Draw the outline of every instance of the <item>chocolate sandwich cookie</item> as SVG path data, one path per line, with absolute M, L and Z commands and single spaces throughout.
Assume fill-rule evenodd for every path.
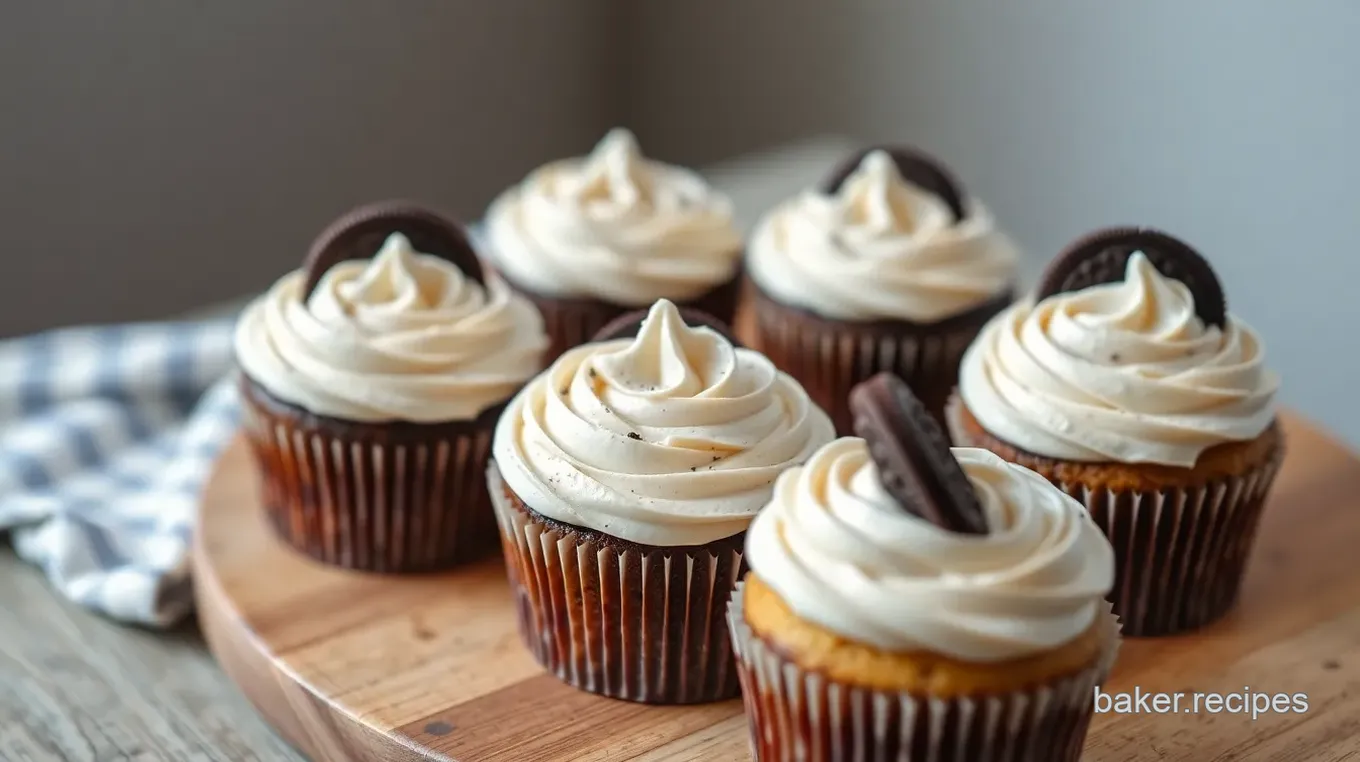
M 1206 326 L 1224 327 L 1227 314 L 1226 301 L 1221 284 L 1208 261 L 1187 243 L 1167 233 L 1150 228 L 1116 227 L 1097 231 L 1074 242 L 1048 266 L 1036 289 L 1036 300 L 1097 285 L 1123 281 L 1129 257 L 1136 252 L 1142 252 L 1160 273 L 1185 284 L 1192 293 L 1197 314 Z
M 240 389 L 244 433 L 256 460 L 265 515 L 283 543 L 321 562 L 358 570 L 390 573 L 435 571 L 493 554 L 500 545 L 485 478 L 493 429 L 511 395 L 540 369 L 539 353 L 548 340 L 527 302 L 507 310 L 505 297 L 487 296 L 502 285 L 489 282 L 460 224 L 412 201 L 385 201 L 357 207 L 339 217 L 318 235 L 301 264 L 245 310 L 238 325 L 234 348 L 242 370 Z M 361 282 L 385 271 L 413 281 L 435 269 L 439 274 L 419 284 L 428 298 L 391 304 L 361 289 L 317 289 L 324 278 L 341 283 Z M 382 345 L 389 338 L 425 360 L 424 364 L 396 361 Z
M 899 375 L 939 420 L 956 379 L 962 354 L 987 322 L 1014 300 L 1016 248 L 1000 230 L 986 206 L 969 192 L 944 163 L 922 150 L 905 146 L 868 146 L 842 159 L 816 187 L 780 203 L 761 219 L 752 232 L 747 259 L 752 320 L 746 338 L 781 370 L 799 380 L 845 436 L 854 432 L 848 398 L 854 386 L 881 371 Z M 872 221 L 850 211 L 865 205 L 883 202 L 932 209 L 928 215 L 892 213 Z M 925 249 L 934 253 L 927 258 L 912 254 Z
M 984 512 L 965 473 L 954 458 L 939 425 L 902 379 L 888 373 L 881 373 L 855 387 L 849 396 L 855 434 L 864 439 L 877 466 L 885 489 L 906 510 L 947 530 L 968 534 L 987 534 L 988 528 Z
M 623 314 L 605 324 L 592 337 L 591 342 L 599 342 L 617 339 L 636 337 L 651 310 L 636 310 Z M 680 306 L 678 310 L 686 325 L 693 327 L 706 327 L 721 335 L 735 347 L 742 346 L 728 324 L 700 310 Z
M 302 292 L 304 300 L 310 295 L 326 272 L 340 262 L 369 258 L 380 249 L 387 237 L 394 233 L 402 233 L 417 251 L 438 256 L 456 267 L 465 275 L 480 284 L 485 284 L 481 264 L 463 230 L 458 224 L 427 208 L 409 201 L 389 200 L 359 206 L 339 217 L 315 239 L 304 261 L 303 267 L 306 274 Z
M 872 146 L 861 150 L 843 161 L 822 184 L 821 188 L 824 193 L 835 194 L 841 186 L 860 166 L 866 156 L 875 151 L 883 151 L 889 155 L 903 179 L 939 197 L 950 208 L 956 222 L 967 217 L 962 186 L 942 163 L 929 154 L 916 148 L 904 146 Z

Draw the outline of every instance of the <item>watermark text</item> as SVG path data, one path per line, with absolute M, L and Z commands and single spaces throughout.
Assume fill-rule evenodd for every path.
M 1284 693 L 1257 691 L 1245 686 L 1242 691 L 1222 693 L 1208 692 L 1151 692 L 1135 687 L 1132 692 L 1105 692 L 1098 686 L 1094 692 L 1095 712 L 1122 714 L 1175 714 L 1180 713 L 1201 714 L 1248 714 L 1254 722 L 1262 714 L 1306 713 L 1309 707 L 1307 694 L 1301 693 Z

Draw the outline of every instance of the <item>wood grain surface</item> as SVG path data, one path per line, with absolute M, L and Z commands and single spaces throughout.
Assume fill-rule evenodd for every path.
M 570 689 L 540 670 L 520 643 L 499 560 L 457 571 L 420 577 L 380 577 L 322 567 L 283 548 L 268 531 L 256 501 L 255 477 L 248 454 L 239 441 L 223 459 L 205 498 L 197 557 L 199 601 L 205 634 L 229 674 L 280 732 L 316 760 L 517 760 L 738 760 L 747 758 L 746 729 L 738 701 L 686 708 L 652 707 L 600 698 Z M 1094 720 L 1085 760 L 1360 760 L 1360 463 L 1346 449 L 1293 415 L 1283 416 L 1291 451 L 1267 511 L 1240 607 L 1226 619 L 1192 636 L 1126 642 L 1108 691 L 1305 693 L 1310 707 L 1305 713 L 1251 715 L 1184 711 L 1179 714 L 1102 714 Z
M 302 758 L 271 731 L 213 662 L 192 622 L 167 634 L 124 626 L 88 612 L 54 594 L 40 570 L 23 563 L 8 548 L 0 548 L 0 761 L 17 762 L 297 762 Z

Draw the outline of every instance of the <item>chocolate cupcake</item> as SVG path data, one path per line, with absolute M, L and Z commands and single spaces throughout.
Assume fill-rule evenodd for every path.
M 831 422 L 796 383 L 758 353 L 737 346 L 697 315 L 687 321 L 673 304 L 662 299 L 646 314 L 608 328 L 600 341 L 569 350 L 511 401 L 497 428 L 489 477 L 524 642 L 546 669 L 577 688 L 602 695 L 649 703 L 694 703 L 730 698 L 739 692 L 724 615 L 732 588 L 744 570 L 742 550 L 745 530 L 782 470 L 800 462 L 833 437 Z
M 1183 242 L 1157 231 L 1123 228 L 1101 231 L 1078 242 L 1052 263 L 1034 299 L 1018 303 L 991 321 L 964 356 L 958 393 L 950 403 L 949 422 L 956 443 L 986 448 L 1042 474 L 1083 503 L 1117 548 L 1118 573 L 1112 599 L 1128 635 L 1164 635 L 1196 628 L 1223 616 L 1236 601 L 1262 509 L 1285 450 L 1272 403 L 1280 381 L 1265 365 L 1262 343 L 1252 329 L 1228 312 L 1221 287 L 1205 259 Z
M 938 418 L 955 383 L 960 356 L 984 323 L 1012 300 L 1017 254 L 1009 239 L 1000 233 L 991 214 L 931 158 L 909 149 L 870 149 L 850 159 L 821 187 L 809 190 L 773 209 L 759 224 L 750 242 L 746 266 L 754 291 L 756 345 L 782 369 L 799 379 L 816 401 L 830 413 L 841 435 L 852 430 L 847 398 L 852 386 L 883 370 L 901 376 Z
M 1114 579 L 1112 548 L 1079 505 L 1035 473 L 981 449 L 949 449 L 937 424 L 901 381 L 885 374 L 862 385 L 856 391 L 855 425 L 867 438 L 839 438 L 778 479 L 770 505 L 758 515 L 747 535 L 748 574 L 731 601 L 729 614 L 756 760 L 773 762 L 815 759 L 1041 760 L 1059 762 L 1078 759 L 1093 710 L 1091 694 L 1111 670 L 1119 645 L 1118 624 L 1104 598 Z
M 646 308 L 660 298 L 702 311 L 730 325 L 737 305 L 742 237 L 734 225 L 730 202 L 692 171 L 644 158 L 631 132 L 615 128 L 586 158 L 556 161 L 539 168 L 517 186 L 506 191 L 488 208 L 482 256 L 520 293 L 535 303 L 544 316 L 551 339 L 548 360 L 590 339 L 605 323 L 627 312 Z
M 317 239 L 302 269 L 289 273 L 245 310 L 236 332 L 246 435 L 260 468 L 265 508 L 278 535 L 291 546 L 321 561 L 363 571 L 404 572 L 436 569 L 484 555 L 497 547 L 497 533 L 484 478 L 494 424 L 508 399 L 540 369 L 547 340 L 537 311 L 502 283 L 485 277 L 460 227 L 421 206 L 392 202 L 361 207 L 341 218 Z

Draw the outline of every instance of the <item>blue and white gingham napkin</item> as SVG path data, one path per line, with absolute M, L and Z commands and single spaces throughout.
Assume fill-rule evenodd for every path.
M 0 342 L 0 531 L 9 530 L 19 555 L 42 568 L 59 591 L 70 599 L 117 619 L 154 626 L 170 626 L 192 609 L 188 557 L 198 495 L 216 458 L 235 431 L 239 404 L 231 380 L 233 318 L 198 322 L 123 325 L 67 329 Z

